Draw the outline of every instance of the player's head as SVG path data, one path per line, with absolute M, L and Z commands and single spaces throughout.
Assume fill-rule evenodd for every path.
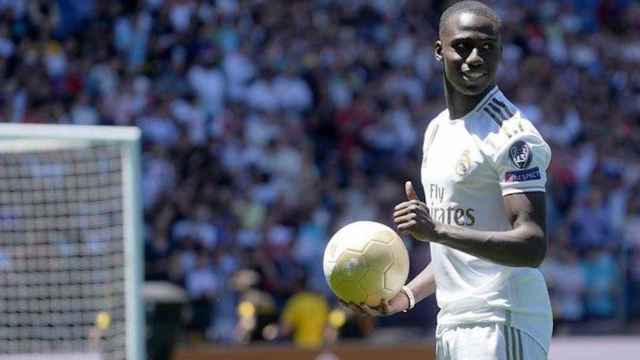
M 495 85 L 495 75 L 502 51 L 500 32 L 501 22 L 494 10 L 479 1 L 462 1 L 454 4 L 445 10 L 440 19 L 439 28 L 439 38 L 433 47 L 437 61 L 442 62 L 446 80 L 459 93 L 472 96 L 481 94 L 489 87 Z

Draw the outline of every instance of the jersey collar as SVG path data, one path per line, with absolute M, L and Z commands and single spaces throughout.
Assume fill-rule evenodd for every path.
M 476 105 L 474 108 L 467 113 L 461 117 L 454 119 L 448 118 L 452 121 L 457 120 L 462 120 L 467 118 L 480 111 L 493 97 L 497 95 L 500 91 L 497 85 L 495 85 Z

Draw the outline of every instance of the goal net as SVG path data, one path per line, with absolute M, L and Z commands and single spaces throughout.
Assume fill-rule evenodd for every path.
M 57 359 L 143 360 L 141 285 L 142 240 L 140 236 L 141 217 L 139 205 L 139 132 L 136 128 L 51 125 L 0 124 L 0 360 Z

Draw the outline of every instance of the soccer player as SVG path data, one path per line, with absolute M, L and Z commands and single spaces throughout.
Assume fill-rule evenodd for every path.
M 408 200 L 395 206 L 393 217 L 399 231 L 410 234 L 416 239 L 430 243 L 432 262 L 395 297 L 375 308 L 360 305 L 350 306 L 371 315 L 389 315 L 410 309 L 418 302 L 435 292 L 440 310 L 437 317 L 436 350 L 438 359 L 474 359 L 527 360 L 546 359 L 552 331 L 552 314 L 545 281 L 538 269 L 546 254 L 545 213 L 545 196 L 546 172 L 551 156 L 550 149 L 539 133 L 514 104 L 509 101 L 496 85 L 495 75 L 502 51 L 500 32 L 501 22 L 493 9 L 478 1 L 462 1 L 451 6 L 441 15 L 438 40 L 434 44 L 434 56 L 442 65 L 447 108 L 430 122 L 425 132 L 421 175 L 426 201 L 419 201 L 410 181 L 404 185 Z

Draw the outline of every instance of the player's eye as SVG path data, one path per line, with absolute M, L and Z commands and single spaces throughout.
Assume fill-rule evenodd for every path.
M 494 47 L 492 43 L 486 43 L 482 45 L 482 50 L 487 51 L 493 50 Z
M 453 48 L 460 54 L 465 54 L 469 52 L 469 47 L 464 42 L 460 42 L 453 45 Z
M 466 44 L 462 43 L 458 43 L 454 45 L 454 48 L 458 50 L 465 50 L 467 48 Z

